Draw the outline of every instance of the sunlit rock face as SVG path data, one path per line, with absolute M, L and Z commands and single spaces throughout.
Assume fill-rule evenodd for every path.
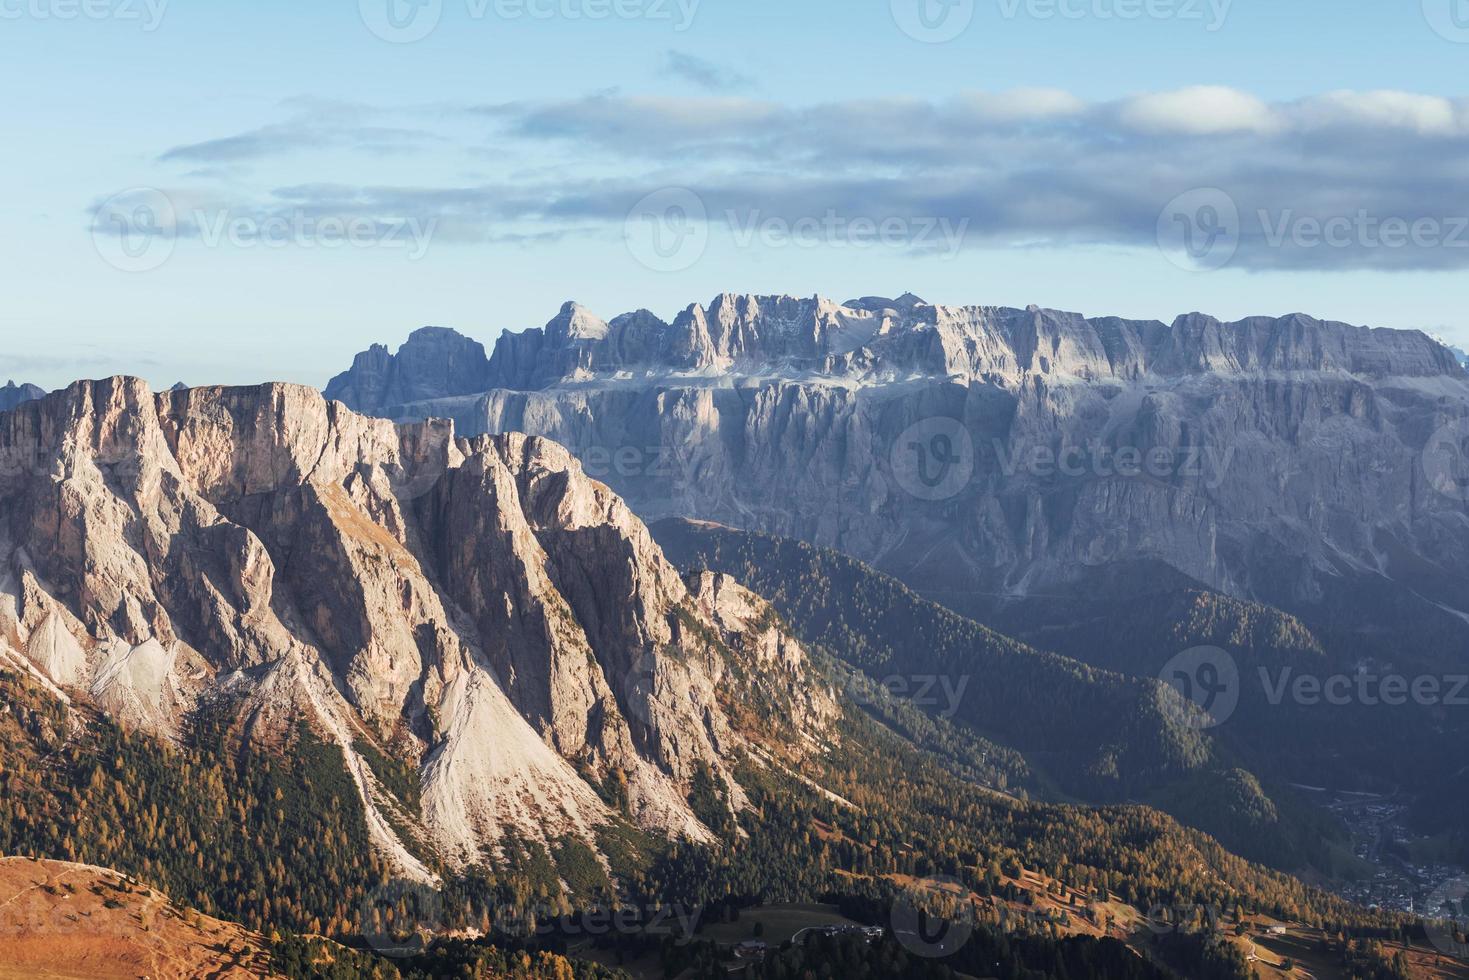
M 501 336 L 477 383 L 449 374 L 404 399 L 351 400 L 362 387 L 353 369 L 330 386 L 358 410 L 393 418 L 451 417 L 464 432 L 531 432 L 565 445 L 648 521 L 677 515 L 777 533 L 843 549 L 933 591 L 1002 598 L 1066 590 L 1118 565 L 1164 571 L 1228 593 L 1300 608 L 1357 579 L 1427 595 L 1435 611 L 1469 610 L 1469 517 L 1457 479 L 1469 476 L 1456 422 L 1469 415 L 1469 379 L 1453 352 L 1420 332 L 1365 329 L 1298 315 L 1225 323 L 1197 313 L 1166 322 L 1084 317 L 1050 310 L 936 306 L 911 295 L 848 301 L 725 295 L 665 322 L 645 310 L 606 322 L 570 303 L 544 328 Z M 416 336 L 387 365 L 431 360 L 421 347 L 446 341 Z
M 571 834 L 595 846 L 600 828 L 618 818 L 676 838 L 709 839 L 687 801 L 697 772 L 723 779 L 733 808 L 745 802 L 731 771 L 750 741 L 768 740 L 793 753 L 820 742 L 836 713 L 831 693 L 809 676 L 802 649 L 764 614 L 764 602 L 718 576 L 683 577 L 666 561 L 641 521 L 608 487 L 589 478 L 570 452 L 548 440 L 515 434 L 459 437 L 448 421 L 401 425 L 357 414 L 306 387 L 195 388 L 156 394 L 135 378 L 77 383 L 0 416 L 0 661 L 27 672 L 65 698 L 89 700 L 121 721 L 165 739 L 183 737 L 192 714 L 204 705 L 230 707 L 242 735 L 269 745 L 304 721 L 341 746 L 367 809 L 375 843 L 405 874 L 428 877 L 402 827 L 453 865 L 473 862 L 509 832 L 550 843 Z M 420 771 L 422 815 L 400 813 L 356 748 L 369 739 Z M 730 720 L 726 699 L 756 694 L 780 711 L 743 730 Z M 615 773 L 626 807 L 615 814 L 598 791 Z

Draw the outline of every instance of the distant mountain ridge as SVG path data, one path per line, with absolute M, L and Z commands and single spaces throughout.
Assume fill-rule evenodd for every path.
M 417 403 L 501 389 L 536 392 L 560 384 L 616 377 L 652 379 L 667 375 L 759 377 L 781 372 L 876 383 L 923 377 L 978 380 L 1015 386 L 1029 375 L 1099 380 L 1260 371 L 1332 371 L 1369 376 L 1421 377 L 1462 374 L 1460 361 L 1422 332 L 1361 328 L 1296 314 L 1278 318 L 1256 317 L 1226 324 L 1197 312 L 1179 317 L 1171 324 L 1111 317 L 1092 319 L 1055 310 L 933 306 L 910 294 L 894 299 L 868 297 L 839 304 L 826 299 L 724 294 L 706 306 L 691 305 L 669 324 L 645 309 L 606 321 L 571 301 L 542 328 L 502 334 L 488 357 L 482 344 L 443 327 L 417 330 L 395 355 L 380 344 L 357 356 L 352 368 L 329 383 L 325 392 L 357 410 L 380 414 Z
M 1227 322 L 1192 313 L 1167 324 L 1031 309 L 936 306 L 912 295 L 848 301 L 725 295 L 665 322 L 645 310 L 605 321 L 569 303 L 543 328 L 503 335 L 488 355 L 482 345 L 445 329 L 420 331 L 395 355 L 377 346 L 325 389 L 358 410 L 401 420 L 446 416 L 467 432 L 527 431 L 565 444 L 648 521 L 687 516 L 836 547 L 960 605 L 1089 590 L 1104 570 L 1128 563 L 1145 579 L 1167 577 L 1296 612 L 1371 618 L 1358 593 L 1380 593 L 1405 623 L 1469 618 L 1469 527 L 1462 498 L 1438 491 L 1429 452 L 1452 443 L 1429 438 L 1469 419 L 1469 377 L 1453 352 L 1420 332 L 1356 327 L 1298 315 Z M 925 458 L 946 484 L 915 487 L 913 471 Z M 1469 476 L 1469 459 L 1444 462 Z
M 45 395 L 45 391 L 39 387 L 31 384 L 16 384 L 13 380 L 6 383 L 5 387 L 0 387 L 0 411 L 8 411 L 27 401 L 38 399 Z

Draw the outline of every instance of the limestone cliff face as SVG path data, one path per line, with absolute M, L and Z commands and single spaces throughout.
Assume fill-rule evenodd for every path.
M 306 388 L 282 385 L 150 392 L 140 380 L 83 382 L 0 416 L 0 662 L 32 672 L 65 697 L 88 697 L 126 722 L 172 738 L 202 701 L 233 703 L 248 734 L 264 738 L 303 717 L 341 744 L 368 808 L 375 841 L 407 873 L 427 875 L 393 828 L 405 820 L 352 745 L 366 736 L 421 768 L 424 838 L 452 863 L 472 861 L 510 829 L 541 840 L 572 833 L 589 841 L 614 816 L 593 787 L 619 772 L 627 784 L 628 815 L 643 827 L 699 840 L 709 836 L 686 803 L 692 777 L 705 766 L 725 781 L 736 806 L 744 799 L 730 772 L 741 748 L 791 728 L 814 746 L 837 709 L 792 640 L 754 612 L 732 616 L 710 591 L 739 594 L 732 582 L 685 584 L 623 502 L 557 444 L 520 435 L 458 438 L 446 421 L 404 426 L 360 416 Z M 755 665 L 778 659 L 791 689 L 757 725 L 735 723 L 721 698 L 758 695 Z
M 1168 569 L 1220 591 L 1300 609 L 1350 580 L 1414 589 L 1453 609 L 1469 612 L 1469 523 L 1462 496 L 1434 489 L 1431 437 L 1469 416 L 1469 378 L 1451 350 L 1416 331 L 1373 330 L 1296 315 L 1225 323 L 1196 313 L 1163 322 L 1084 317 L 1052 310 L 933 306 L 912 295 L 848 301 L 725 295 L 665 323 L 645 311 L 605 323 L 571 305 L 547 328 L 502 336 L 480 382 L 481 396 L 358 404 L 361 410 L 394 418 L 453 417 L 463 432 L 530 432 L 565 444 L 647 521 L 676 516 L 715 521 L 835 546 L 933 591 L 1001 597 L 1063 591 L 1119 563 Z

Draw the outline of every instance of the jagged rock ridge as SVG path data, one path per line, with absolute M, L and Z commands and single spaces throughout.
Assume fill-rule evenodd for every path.
M 488 358 L 483 346 L 448 329 L 428 328 L 415 332 L 394 356 L 381 344 L 358 356 L 351 370 L 331 380 L 326 393 L 359 410 L 380 414 L 421 402 L 498 390 L 537 391 L 568 383 L 700 375 L 755 378 L 808 376 L 873 384 L 919 378 L 960 379 L 1017 388 L 1033 378 L 1096 380 L 1258 372 L 1319 371 L 1374 377 L 1424 377 L 1460 373 L 1453 352 L 1418 331 L 1371 330 L 1297 314 L 1278 318 L 1256 317 L 1226 324 L 1197 312 L 1179 317 L 1172 323 L 1087 317 L 1055 310 L 933 306 L 910 294 L 894 299 L 868 297 L 839 304 L 825 299 L 723 295 L 706 306 L 691 305 L 669 324 L 644 309 L 606 322 L 572 302 L 543 328 L 503 334 Z
M 570 303 L 545 328 L 503 335 L 490 356 L 479 352 L 463 359 L 419 348 L 450 343 L 441 335 L 415 336 L 388 366 L 447 360 L 485 364 L 478 382 L 459 374 L 427 384 L 419 374 L 410 396 L 361 401 L 357 370 L 333 380 L 326 392 L 368 412 L 394 418 L 453 417 L 464 432 L 526 431 L 563 442 L 648 520 L 689 516 L 839 547 L 934 592 L 999 598 L 1065 591 L 1120 563 L 1164 569 L 1212 589 L 1296 609 L 1323 602 L 1349 580 L 1432 597 L 1428 609 L 1469 611 L 1469 519 L 1462 499 L 1438 491 L 1424 465 L 1431 435 L 1469 416 L 1469 378 L 1453 353 L 1420 332 L 1360 328 L 1298 315 L 1224 323 L 1197 313 L 1164 322 L 1085 317 L 1050 310 L 935 306 L 911 295 L 849 301 L 725 295 L 665 323 L 645 310 L 606 322 Z M 954 452 L 953 486 L 913 487 L 913 452 Z
M 365 803 L 375 844 L 409 876 L 428 877 L 397 828 L 412 825 L 352 746 L 365 736 L 421 767 L 423 813 L 413 833 L 453 865 L 473 862 L 508 831 L 543 841 L 570 834 L 595 843 L 598 829 L 617 818 L 593 787 L 617 774 L 626 782 L 627 814 L 644 828 L 703 841 L 710 835 L 686 802 L 696 770 L 723 780 L 735 807 L 744 801 L 731 763 L 749 741 L 765 738 L 798 753 L 818 745 L 836 705 L 760 599 L 717 576 L 680 577 L 627 506 L 555 443 L 520 435 L 458 438 L 448 422 L 403 426 L 361 417 L 303 387 L 199 388 L 155 394 L 134 378 L 81 383 L 0 416 L 0 452 L 14 464 L 0 469 L 0 659 L 35 675 L 62 697 L 88 698 L 125 723 L 175 738 L 200 704 L 231 704 L 247 737 L 266 738 L 303 718 L 342 746 Z M 722 699 L 757 696 L 779 708 L 758 732 L 735 726 Z

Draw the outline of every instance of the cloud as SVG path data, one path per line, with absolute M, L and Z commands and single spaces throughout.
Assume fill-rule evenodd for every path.
M 827 216 L 964 223 L 968 248 L 1089 247 L 1153 248 L 1170 202 L 1189 191 L 1217 188 L 1239 215 L 1234 267 L 1252 270 L 1469 269 L 1469 203 L 1461 192 L 1469 163 L 1469 100 L 1391 91 L 1332 92 L 1291 101 L 1267 101 L 1234 89 L 1204 85 L 1095 103 L 1054 88 L 965 93 L 942 99 L 858 99 L 799 105 L 730 94 L 673 97 L 601 92 L 578 98 L 470 106 L 455 111 L 475 124 L 459 133 L 466 149 L 490 126 L 495 158 L 535 159 L 538 165 L 474 183 L 399 186 L 359 180 L 260 188 L 239 207 L 267 213 L 282 207 L 439 221 L 439 241 L 535 243 L 582 235 L 619 236 L 630 208 L 653 191 L 676 186 L 694 191 L 717 226 L 768 218 L 794 221 Z M 288 146 L 366 148 L 375 127 L 384 127 L 376 142 L 413 142 L 387 118 L 358 108 L 307 106 L 286 123 L 193 146 L 195 154 L 242 158 Z M 1420 230 L 1400 242 L 1399 226 Z
M 969 93 L 956 100 L 960 106 L 970 111 L 978 118 L 998 122 L 1010 122 L 1060 118 L 1080 115 L 1086 108 L 1085 102 L 1074 95 L 1063 90 L 1046 88 L 1023 88 L 995 93 Z
M 1118 115 L 1124 126 L 1150 133 L 1204 135 L 1242 132 L 1267 133 L 1274 131 L 1280 124 L 1275 111 L 1263 101 L 1244 93 L 1224 87 L 1200 86 L 1170 92 L 1142 95 L 1120 103 Z
M 397 153 L 418 149 L 439 139 L 423 129 L 383 125 L 380 120 L 390 114 L 385 110 L 353 104 L 297 99 L 284 104 L 296 110 L 290 119 L 237 134 L 178 145 L 161 153 L 160 161 L 214 165 L 252 162 L 270 157 L 312 150 L 339 148 L 373 154 Z
M 600 94 L 578 99 L 538 103 L 516 103 L 478 108 L 477 112 L 503 122 L 509 136 L 531 140 L 558 139 L 594 143 L 620 152 L 658 154 L 750 139 L 752 134 L 789 129 L 791 111 L 777 104 L 738 97 L 700 97 L 628 96 Z
M 752 78 L 735 70 L 684 52 L 669 50 L 666 55 L 661 74 L 670 77 L 678 78 L 711 92 L 726 93 L 751 88 L 755 82 Z
M 1386 90 L 1364 92 L 1338 91 L 1302 101 L 1295 106 L 1295 115 L 1302 128 L 1340 128 L 1349 131 L 1362 128 L 1383 129 L 1405 129 L 1426 136 L 1462 136 L 1469 132 L 1469 105 L 1442 97 Z

